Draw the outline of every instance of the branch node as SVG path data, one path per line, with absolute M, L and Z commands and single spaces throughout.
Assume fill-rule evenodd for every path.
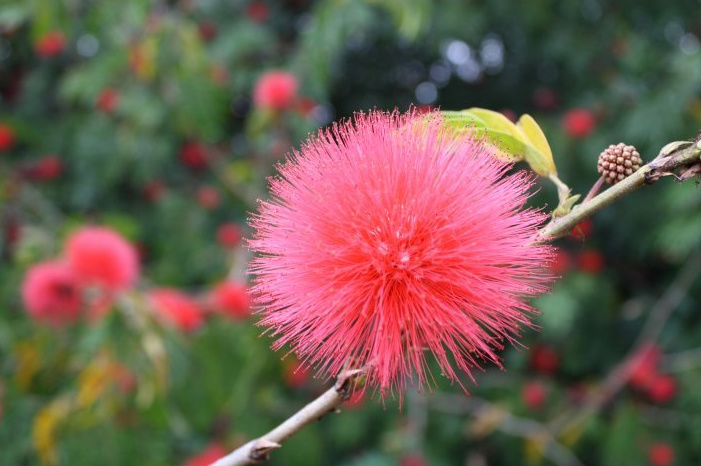
M 365 372 L 364 368 L 359 369 L 347 370 L 340 373 L 334 386 L 335 389 L 339 394 L 344 401 L 347 401 L 350 397 L 352 390 L 352 383 L 354 379 Z
M 278 443 L 270 441 L 264 438 L 260 438 L 255 441 L 251 447 L 249 455 L 250 460 L 255 463 L 259 463 L 268 460 L 270 452 L 281 447 L 282 446 Z

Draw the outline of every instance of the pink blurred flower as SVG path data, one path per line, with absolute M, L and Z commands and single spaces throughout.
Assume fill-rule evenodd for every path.
M 433 378 L 428 372 L 426 354 L 433 354 L 446 378 L 461 383 L 450 361 L 467 374 L 483 360 L 501 364 L 496 351 L 515 339 L 522 325 L 530 325 L 531 308 L 525 299 L 546 291 L 550 278 L 546 265 L 552 255 L 551 248 L 533 241 L 545 215 L 524 207 L 533 178 L 525 172 L 507 175 L 510 166 L 499 161 L 485 145 L 467 135 L 453 136 L 436 115 L 422 116 L 373 112 L 319 133 L 280 168 L 280 176 L 271 180 L 272 200 L 262 203 L 260 213 L 251 220 L 256 233 L 249 247 L 258 254 L 249 267 L 256 276 L 253 296 L 264 309 L 262 324 L 271 328 L 276 350 L 289 344 L 301 359 L 330 375 L 338 374 L 349 360 L 354 366 L 368 366 L 368 384 L 378 386 L 382 394 L 417 381 L 420 386 Z
M 213 443 L 200 453 L 190 458 L 186 461 L 185 466 L 208 466 L 227 455 L 228 452 L 225 450 L 223 446 L 217 443 Z
M 82 306 L 82 298 L 78 278 L 70 267 L 62 262 L 49 261 L 36 264 L 29 269 L 24 279 L 21 290 L 23 302 L 30 316 L 38 322 L 50 324 L 56 326 L 61 326 L 75 322 L 80 317 Z
M 97 285 L 109 291 L 118 291 L 126 289 L 135 283 L 139 274 L 139 263 L 137 249 L 119 234 L 109 228 L 89 226 L 82 228 L 75 232 L 68 238 L 66 246 L 66 254 L 68 262 L 81 282 L 88 285 Z
M 181 292 L 175 289 L 165 288 L 151 290 L 148 296 L 148 300 L 154 311 L 157 318 L 162 322 L 184 331 L 193 331 L 200 327 L 204 320 L 202 311 L 198 303 L 188 296 Z
M 269 71 L 262 75 L 257 82 L 253 94 L 253 100 L 256 107 L 278 110 L 284 110 L 292 106 L 297 96 L 298 84 L 298 80 L 293 74 L 282 71 Z
M 247 287 L 245 283 L 227 280 L 216 285 L 211 292 L 209 296 L 210 305 L 218 312 L 223 315 L 236 319 L 245 319 L 251 316 L 251 305 Z

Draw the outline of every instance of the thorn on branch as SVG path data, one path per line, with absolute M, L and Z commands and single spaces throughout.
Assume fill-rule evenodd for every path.
M 249 456 L 251 461 L 255 463 L 263 462 L 269 460 L 270 452 L 276 449 L 281 448 L 281 444 L 274 442 L 268 440 L 264 438 L 260 438 L 255 441 L 250 450 Z

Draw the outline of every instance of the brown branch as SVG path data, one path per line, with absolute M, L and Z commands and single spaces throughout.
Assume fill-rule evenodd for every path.
M 240 466 L 257 463 L 267 460 L 270 452 L 282 446 L 281 444 L 307 425 L 320 419 L 327 414 L 335 411 L 350 396 L 355 379 L 366 371 L 360 370 L 347 370 L 339 376 L 334 386 L 279 425 L 265 435 L 250 441 L 214 463 L 210 466 Z
M 664 176 L 674 175 L 675 170 L 693 167 L 701 162 L 701 143 L 695 143 L 684 149 L 673 152 L 665 156 L 659 156 L 651 162 L 645 165 L 628 177 L 596 196 L 574 207 L 571 212 L 561 217 L 554 219 L 541 230 L 538 236 L 541 241 L 550 241 L 565 235 L 576 225 L 586 218 L 624 196 L 638 189 L 647 184 L 652 184 Z
M 555 435 L 568 432 L 579 426 L 592 415 L 599 411 L 603 405 L 625 386 L 633 371 L 640 362 L 641 349 L 657 340 L 662 332 L 665 324 L 675 309 L 680 305 L 691 286 L 701 273 L 701 253 L 698 252 L 690 256 L 682 269 L 663 295 L 655 304 L 651 310 L 641 332 L 625 358 L 606 377 L 598 390 L 588 397 L 581 407 L 567 412 L 550 422 L 550 431 Z
M 517 417 L 502 407 L 477 397 L 469 397 L 444 393 L 435 393 L 430 402 L 430 406 L 436 410 L 452 414 L 462 413 L 471 415 L 478 419 L 483 418 L 488 418 L 487 423 L 492 427 L 510 435 L 533 441 L 539 441 L 544 455 L 554 463 L 561 466 L 582 466 L 583 464 L 571 451 L 558 442 L 550 432 L 547 426 L 530 418 Z

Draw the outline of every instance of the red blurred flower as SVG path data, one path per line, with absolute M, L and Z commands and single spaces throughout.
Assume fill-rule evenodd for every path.
M 22 286 L 22 297 L 25 307 L 32 318 L 39 322 L 59 326 L 75 322 L 80 316 L 82 305 L 82 299 L 81 290 L 78 279 L 74 272 L 66 263 L 51 261 L 36 264 L 30 268 L 25 276 Z
M 211 186 L 203 186 L 198 189 L 197 194 L 197 200 L 201 207 L 208 210 L 214 209 L 218 206 L 220 202 L 220 198 L 219 191 L 215 188 Z
M 675 453 L 671 446 L 666 443 L 657 442 L 651 445 L 648 453 L 650 464 L 654 466 L 671 466 L 674 461 Z
M 102 90 L 98 96 L 96 101 L 96 105 L 99 110 L 105 113 L 112 113 L 117 107 L 119 103 L 120 97 L 120 93 L 115 89 L 111 88 L 107 88 Z
M 468 374 L 481 359 L 499 364 L 497 352 L 505 341 L 512 341 L 522 325 L 529 325 L 531 309 L 524 298 L 546 291 L 550 278 L 545 270 L 552 248 L 532 241 L 545 216 L 524 206 L 532 179 L 526 171 L 506 176 L 509 166 L 499 161 L 487 147 L 467 134 L 456 138 L 447 132 L 439 116 L 403 116 L 375 112 L 321 132 L 280 168 L 280 176 L 271 180 L 272 201 L 263 202 L 251 225 L 258 231 L 249 245 L 258 256 L 251 262 L 250 271 L 256 275 L 255 297 L 265 309 L 262 323 L 274 330 L 276 349 L 290 344 L 299 357 L 327 373 L 335 376 L 349 360 L 368 369 L 368 383 L 378 385 L 382 394 L 417 380 L 420 386 L 428 381 L 426 354 L 433 354 L 443 373 L 451 380 L 460 382 L 451 361 Z
M 518 118 L 516 112 L 510 109 L 503 109 L 499 111 L 502 115 L 508 119 L 513 122 L 516 122 Z
M 570 233 L 570 236 L 573 238 L 583 240 L 591 235 L 593 231 L 593 223 L 591 218 L 587 218 L 576 225 L 575 226 Z
M 209 301 L 213 308 L 220 313 L 234 319 L 245 319 L 251 316 L 251 304 L 247 285 L 244 283 L 227 280 L 216 285 L 211 292 L 209 297 Z
M 603 255 L 599 251 L 593 250 L 586 250 L 580 252 L 577 257 L 577 263 L 580 269 L 585 272 L 591 274 L 597 274 L 603 271 L 605 267 L 605 263 Z
M 13 128 L 3 123 L 0 123 L 0 152 L 9 150 L 14 146 L 16 139 L 15 133 Z
M 419 453 L 409 453 L 401 456 L 399 460 L 399 466 L 429 466 L 429 463 L 423 455 Z
M 293 74 L 282 71 L 270 71 L 265 73 L 258 79 L 253 92 L 253 100 L 256 107 L 277 110 L 284 110 L 293 105 L 297 96 L 298 84 L 297 78 Z
M 166 192 L 166 186 L 162 181 L 158 180 L 152 180 L 146 184 L 143 188 L 143 194 L 146 199 L 151 202 L 158 202 Z
M 527 408 L 534 411 L 539 411 L 544 405 L 547 399 L 547 388 L 540 381 L 530 381 L 523 386 L 521 394 L 522 395 L 522 399 Z
M 251 20 L 255 22 L 262 23 L 267 21 L 270 13 L 268 5 L 262 1 L 253 1 L 247 5 L 246 10 L 246 16 Z
M 59 31 L 52 31 L 39 38 L 35 45 L 35 52 L 42 57 L 47 58 L 55 56 L 63 52 L 66 46 L 66 39 L 63 33 Z
M 216 37 L 218 32 L 216 24 L 211 21 L 206 20 L 198 23 L 198 29 L 201 39 L 206 42 L 210 42 Z
M 240 228 L 237 224 L 233 223 L 226 223 L 221 225 L 220 225 L 216 232 L 217 240 L 222 247 L 232 248 L 238 246 L 240 242 L 242 237 L 242 233 Z
M 297 111 L 302 115 L 305 116 L 309 115 L 316 107 L 317 105 L 316 101 L 308 97 L 304 97 L 299 99 L 296 106 Z
M 561 276 L 571 268 L 571 262 L 570 254 L 566 251 L 559 248 L 555 250 L 552 262 L 550 264 L 550 270 L 554 276 Z
M 311 380 L 311 376 L 307 368 L 297 360 L 292 360 L 285 364 L 283 376 L 285 383 L 288 387 L 297 389 L 305 386 Z
M 78 230 L 69 237 L 66 244 L 66 255 L 68 262 L 81 282 L 88 285 L 96 285 L 110 291 L 120 291 L 132 286 L 138 278 L 139 272 L 138 254 L 135 247 L 119 234 L 109 228 L 89 226 Z
M 629 384 L 633 387 L 641 390 L 647 388 L 657 376 L 658 372 L 657 368 L 662 356 L 661 348 L 651 344 L 643 347 L 638 351 L 632 363 L 629 379 Z
M 583 109 L 573 109 L 566 113 L 563 120 L 563 125 L 566 132 L 571 138 L 585 138 L 593 132 L 596 126 L 596 121 L 593 115 L 589 110 Z
M 38 160 L 35 164 L 31 166 L 26 170 L 25 174 L 28 179 L 36 181 L 51 181 L 57 178 L 61 175 L 63 169 L 63 165 L 60 157 L 53 155 L 47 155 Z
M 204 320 L 202 311 L 198 303 L 188 296 L 176 289 L 164 288 L 152 290 L 149 294 L 148 298 L 157 318 L 166 324 L 171 325 L 183 331 L 192 331 L 197 329 L 203 324 Z
M 207 165 L 206 147 L 198 142 L 187 142 L 181 147 L 180 154 L 180 161 L 191 169 L 198 170 L 204 169 Z
M 537 109 L 545 111 L 553 110 L 557 107 L 558 103 L 557 95 L 551 88 L 545 87 L 540 87 L 534 91 L 533 96 L 533 102 Z
M 221 445 L 217 443 L 213 443 L 200 453 L 190 458 L 186 461 L 185 466 L 210 466 L 210 465 L 228 454 L 227 450 Z
M 530 352 L 530 365 L 535 372 L 546 375 L 552 375 L 557 371 L 560 362 L 560 358 L 557 352 L 553 348 L 546 346 L 537 346 Z
M 676 397 L 677 391 L 677 383 L 674 377 L 670 375 L 657 375 L 651 381 L 646 390 L 648 396 L 652 402 L 659 404 L 665 404 L 670 402 Z

